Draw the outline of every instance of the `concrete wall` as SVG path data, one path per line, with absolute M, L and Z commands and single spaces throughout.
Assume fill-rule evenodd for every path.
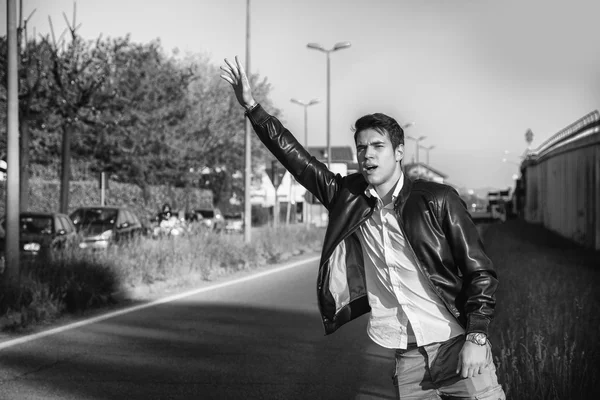
M 523 163 L 522 170 L 525 188 L 524 217 L 529 222 L 542 224 L 547 228 L 588 248 L 600 249 L 600 116 L 596 116 L 587 123 L 549 146 L 529 156 Z

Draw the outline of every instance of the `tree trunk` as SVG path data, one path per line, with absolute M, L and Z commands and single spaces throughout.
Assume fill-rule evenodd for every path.
M 28 211 L 29 197 L 29 156 L 30 138 L 29 123 L 27 119 L 23 118 L 20 122 L 20 199 L 20 211 L 23 212 Z
M 70 169 L 71 154 L 70 154 L 72 130 L 73 130 L 73 125 L 67 122 L 63 127 L 62 153 L 61 176 L 60 208 L 59 209 L 61 213 L 68 214 L 69 198 Z

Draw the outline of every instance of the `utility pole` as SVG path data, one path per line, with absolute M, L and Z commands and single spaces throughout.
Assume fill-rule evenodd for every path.
M 249 244 L 251 240 L 251 200 L 250 196 L 251 182 L 251 124 L 248 118 L 245 118 L 245 159 L 244 202 L 244 241 Z M 249 80 L 251 79 L 250 66 L 250 0 L 247 0 L 246 17 L 246 63 L 245 68 Z
M 20 213 L 19 200 L 20 182 L 19 175 L 20 171 L 19 164 L 19 132 L 18 83 L 18 65 L 17 22 L 17 7 L 16 0 L 7 0 L 7 40 L 8 44 L 7 71 L 7 179 L 6 212 L 5 253 L 5 266 L 2 281 L 3 279 L 4 290 L 16 289 L 20 266 L 19 241 L 19 227 Z

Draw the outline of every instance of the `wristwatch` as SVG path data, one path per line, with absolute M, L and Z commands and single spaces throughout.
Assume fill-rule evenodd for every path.
M 481 346 L 486 345 L 487 341 L 487 335 L 483 333 L 470 333 L 466 335 L 466 340 Z

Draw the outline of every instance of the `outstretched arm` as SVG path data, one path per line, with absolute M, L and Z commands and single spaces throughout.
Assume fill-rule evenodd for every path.
M 239 61 L 238 57 L 236 55 L 234 64 L 227 59 L 224 60 L 226 65 L 222 65 L 220 68 L 224 73 L 220 75 L 222 79 L 230 83 L 234 91 L 236 98 L 241 106 L 248 110 L 255 106 L 256 102 L 252 96 L 250 84 L 244 68 Z
M 236 55 L 234 64 L 225 58 L 225 65 L 221 66 L 222 71 L 221 78 L 230 84 L 240 105 L 245 108 L 246 114 L 252 125 L 258 137 L 268 149 L 292 175 L 300 183 L 309 191 L 314 194 L 325 207 L 329 209 L 334 202 L 339 189 L 339 184 L 342 177 L 331 172 L 325 165 L 314 158 L 301 146 L 288 129 L 285 128 L 277 118 L 267 113 L 253 98 L 250 85 L 245 71 Z

